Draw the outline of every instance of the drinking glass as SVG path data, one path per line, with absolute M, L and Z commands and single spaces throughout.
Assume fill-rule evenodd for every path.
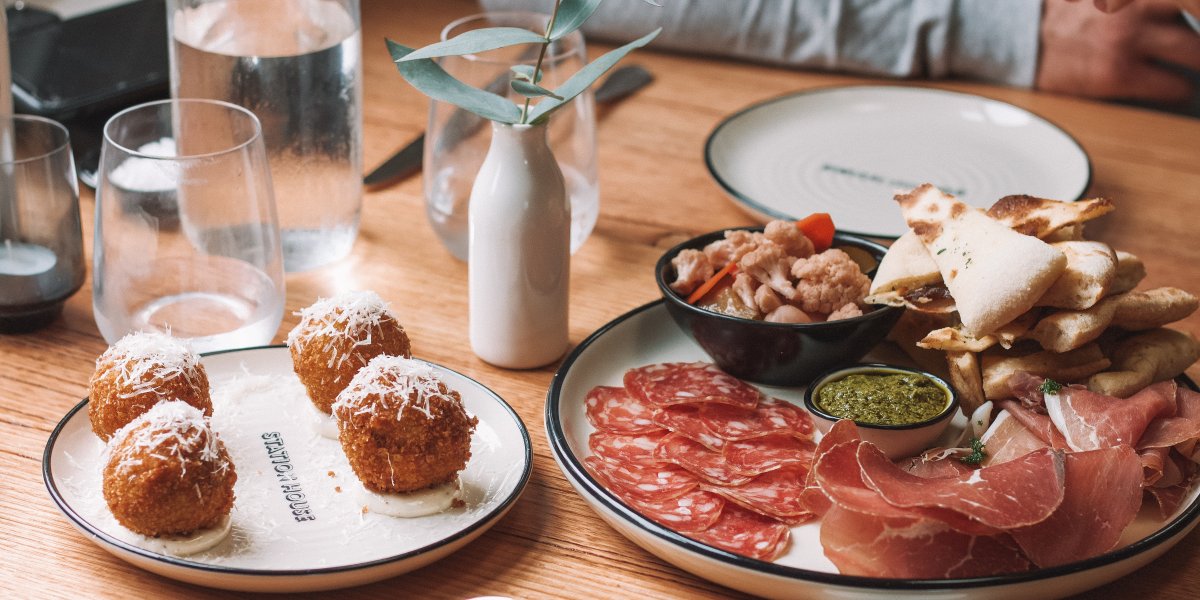
M 250 111 L 229 103 L 207 100 L 166 100 L 136 106 L 114 115 L 105 126 L 97 193 L 94 257 L 94 311 L 101 333 L 110 344 L 131 331 L 156 330 L 189 339 L 196 350 L 202 352 L 270 343 L 281 321 L 284 301 L 283 261 L 269 169 L 259 121 Z
M 358 231 L 362 198 L 361 38 L 359 0 L 168 0 L 172 98 L 203 98 L 224 100 L 252 110 L 261 121 L 277 199 L 286 271 L 311 270 L 342 258 L 350 252 Z
M 428 219 L 445 246 L 457 259 L 466 260 L 468 238 L 467 211 L 472 185 L 487 153 L 492 130 L 483 119 L 447 103 L 432 101 L 424 149 L 424 192 Z M 598 217 L 599 197 L 596 163 L 595 119 L 593 95 L 589 90 L 552 115 L 549 125 L 549 144 L 562 170 L 571 206 L 571 252 L 576 251 L 591 233 Z M 437 61 L 449 74 L 472 86 L 483 88 L 521 103 L 525 99 L 511 90 L 512 67 L 519 64 L 533 65 L 537 62 L 538 46 L 523 45 L 468 55 L 443 57 Z M 541 85 L 553 90 L 587 63 L 583 34 L 577 31 L 551 45 L 542 63 L 544 72 Z M 450 23 L 440 34 L 443 40 L 483 27 L 521 27 L 544 34 L 548 16 L 526 12 L 492 12 L 467 17 Z
M 17 116 L 0 116 L 0 333 L 29 331 L 48 324 L 61 312 L 64 301 L 81 287 L 85 276 L 77 182 L 67 130 L 59 123 L 39 117 L 21 115 Z

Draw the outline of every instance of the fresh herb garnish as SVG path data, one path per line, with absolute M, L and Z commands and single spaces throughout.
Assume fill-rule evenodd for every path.
M 1051 379 L 1047 378 L 1040 387 L 1040 390 L 1045 394 L 1058 394 L 1062 388 L 1061 384 Z
M 936 254 L 939 255 L 940 255 L 946 251 L 945 247 L 941 249 L 939 249 Z
M 972 452 L 968 455 L 960 458 L 961 462 L 970 465 L 979 465 L 987 455 L 986 450 L 986 446 L 978 437 L 972 437 L 970 441 L 970 445 Z

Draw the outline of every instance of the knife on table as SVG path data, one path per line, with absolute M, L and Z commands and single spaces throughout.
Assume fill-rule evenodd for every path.
M 398 182 L 421 170 L 424 151 L 425 134 L 423 133 L 365 176 L 364 183 L 369 186 L 379 186 Z M 594 92 L 595 100 L 601 104 L 611 103 L 626 97 L 653 81 L 653 75 L 640 65 L 629 65 L 615 69 Z M 487 121 L 483 118 L 461 109 L 456 109 L 445 127 L 445 134 L 439 143 L 452 146 L 469 136 Z M 508 74 L 488 84 L 487 89 L 499 94 L 508 86 Z

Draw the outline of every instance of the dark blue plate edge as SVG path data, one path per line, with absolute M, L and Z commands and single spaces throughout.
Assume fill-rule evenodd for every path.
M 1031 110 L 1000 100 L 980 95 L 934 87 L 878 84 L 838 85 L 812 87 L 801 91 L 788 93 L 753 103 L 723 118 L 707 137 L 704 146 L 704 160 L 707 171 L 725 193 L 758 214 L 778 219 L 795 220 L 801 217 L 797 215 L 790 215 L 766 207 L 738 190 L 720 175 L 713 160 L 712 146 L 719 133 L 728 125 L 745 114 L 765 106 L 798 97 L 856 88 L 892 88 L 923 91 L 976 98 L 1001 103 L 1026 113 L 1046 123 L 1066 137 L 1079 151 L 1084 157 L 1087 171 L 1083 186 L 1073 201 L 1077 201 L 1084 198 L 1093 181 L 1093 166 L 1090 156 L 1076 138 L 1057 123 Z M 897 236 L 875 232 L 861 232 L 848 229 L 844 232 L 860 236 L 881 239 L 896 239 Z
M 405 560 L 450 544 L 467 536 L 496 519 L 513 505 L 526 488 L 532 473 L 532 445 L 528 430 L 519 415 L 506 401 L 492 390 L 476 380 L 445 366 L 427 361 L 420 361 L 459 375 L 477 384 L 495 399 L 518 424 L 524 447 L 525 466 L 518 484 L 510 495 L 494 509 L 468 527 L 438 542 L 389 558 L 343 566 L 311 569 L 275 570 L 247 569 L 199 563 L 148 551 L 112 537 L 93 525 L 73 510 L 61 495 L 54 481 L 51 465 L 51 458 L 54 446 L 62 430 L 75 414 L 84 409 L 88 402 L 86 397 L 71 409 L 60 421 L 48 438 L 42 460 L 43 480 L 53 501 L 66 516 L 91 537 L 138 556 L 176 567 L 242 577 L 317 576 L 367 569 Z M 285 344 L 248 347 L 204 353 L 200 357 L 279 348 L 287 348 Z
M 1175 519 L 1145 538 L 1122 548 L 1083 561 L 1016 574 L 971 578 L 945 579 L 897 579 L 842 575 L 779 565 L 734 554 L 695 541 L 645 518 L 623 503 L 590 475 L 571 451 L 560 423 L 563 382 L 572 365 L 591 344 L 625 321 L 665 303 L 659 299 L 630 310 L 601 327 L 578 345 L 564 361 L 555 375 L 547 395 L 545 418 L 546 433 L 555 460 L 568 478 L 578 482 L 607 509 L 653 535 L 683 549 L 716 561 L 785 578 L 861 589 L 938 591 L 1008 585 L 1049 579 L 1093 569 L 1129 559 L 1161 544 L 1182 531 L 1200 516 L 1200 496 Z M 1200 387 L 1184 374 L 1177 379 L 1192 390 L 1200 391 Z

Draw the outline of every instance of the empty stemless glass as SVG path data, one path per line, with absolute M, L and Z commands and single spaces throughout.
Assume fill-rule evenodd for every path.
M 428 219 L 447 249 L 460 260 L 466 260 L 468 240 L 467 209 L 472 186 L 490 146 L 491 128 L 484 119 L 447 103 L 432 101 L 424 150 L 424 192 Z M 554 114 L 549 123 L 549 144 L 563 174 L 571 206 L 571 252 L 576 251 L 591 233 L 598 218 L 599 196 L 596 163 L 595 118 L 592 91 L 587 91 Z M 532 66 L 537 62 L 539 45 L 522 45 L 463 56 L 444 56 L 437 61 L 448 73 L 470 85 L 508 96 L 516 104 L 525 100 L 511 89 L 512 67 L 519 64 Z M 542 86 L 554 90 L 587 63 L 583 34 L 576 31 L 551 45 L 542 63 L 543 73 Z M 483 27 L 520 27 L 543 34 L 548 16 L 526 12 L 492 12 L 468 17 L 449 23 L 441 34 L 443 40 Z
M 281 321 L 284 301 L 283 263 L 270 174 L 258 119 L 248 110 L 225 102 L 206 100 L 168 100 L 139 105 L 116 114 L 105 125 L 97 193 L 94 257 L 94 314 L 101 332 L 110 344 L 131 331 L 157 330 L 190 340 L 194 349 L 201 352 L 270 343 Z

